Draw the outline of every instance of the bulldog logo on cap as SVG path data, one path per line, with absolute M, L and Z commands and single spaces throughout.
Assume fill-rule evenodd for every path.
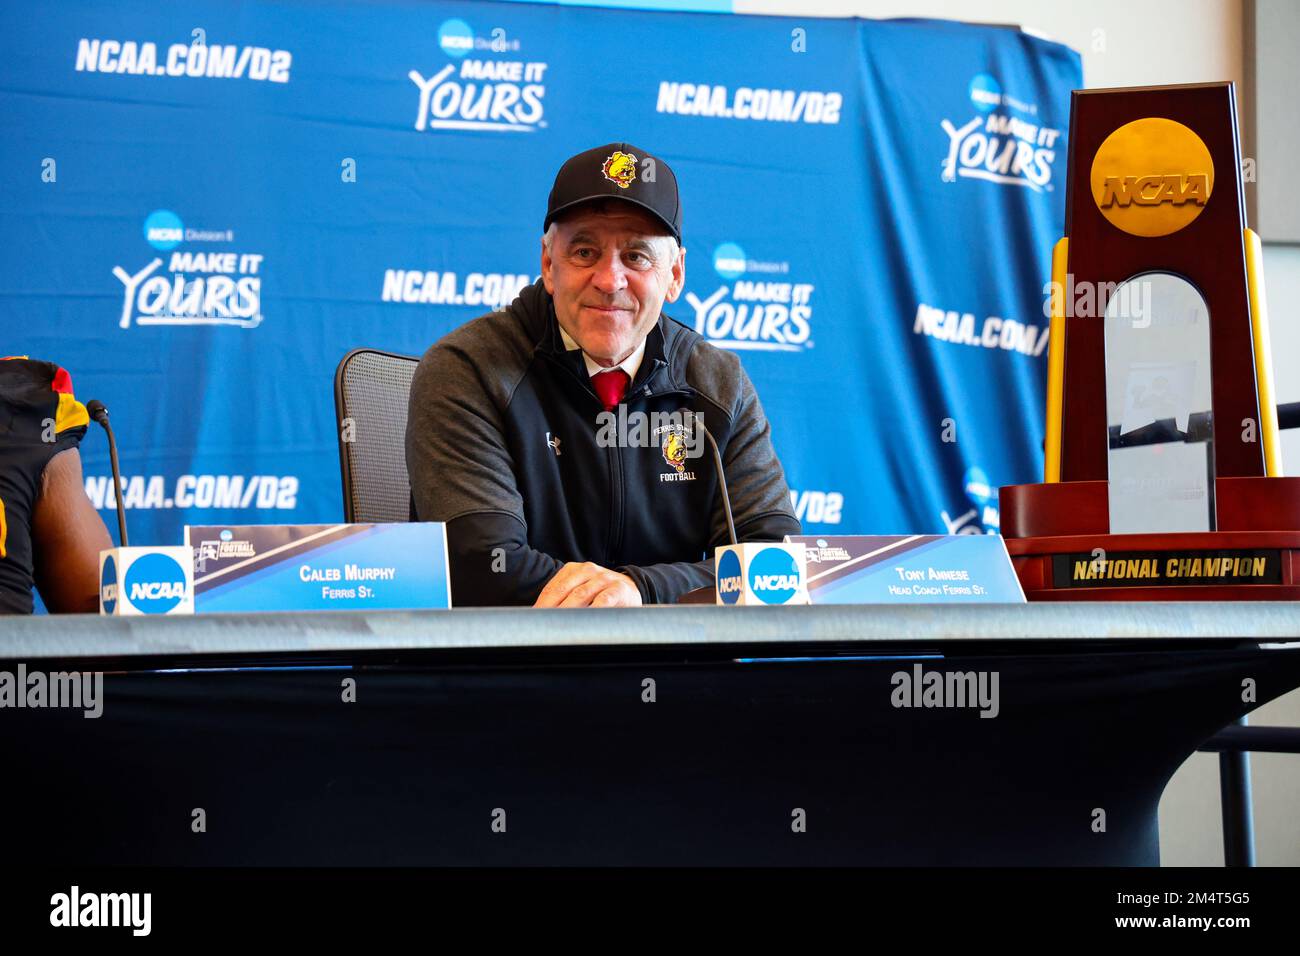
M 547 200 L 547 211 L 542 225 L 543 233 L 562 215 L 586 202 L 615 199 L 641 207 L 661 222 L 668 233 L 681 243 L 681 205 L 676 177 L 668 164 L 645 149 L 622 140 L 587 149 L 571 157 L 560 167 Z
M 610 181 L 625 189 L 635 180 L 637 159 L 635 155 L 617 150 L 607 158 L 602 167 L 602 174 Z

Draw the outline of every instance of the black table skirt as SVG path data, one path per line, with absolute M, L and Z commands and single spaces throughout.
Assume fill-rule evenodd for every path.
M 119 673 L 106 676 L 104 716 L 91 721 L 67 710 L 0 710 L 0 798 L 10 859 L 35 858 L 47 864 L 274 865 L 1157 865 L 1157 805 L 1168 779 L 1201 741 L 1242 714 L 1300 684 L 1300 650 L 1253 646 L 1134 650 L 979 648 L 930 656 L 876 644 L 866 660 L 826 659 L 793 662 L 673 661 L 671 647 L 630 659 L 436 664 L 352 665 L 307 669 Z M 894 707 L 891 676 L 918 663 L 929 670 L 998 672 L 999 716 L 981 719 L 977 709 Z M 1241 700 L 1245 677 L 1257 682 L 1257 704 Z M 356 680 L 356 703 L 342 701 L 344 678 Z M 206 812 L 206 833 L 192 832 L 193 809 Z M 644 679 L 655 680 L 655 703 L 643 702 Z M 806 832 L 791 829 L 796 809 L 805 811 Z

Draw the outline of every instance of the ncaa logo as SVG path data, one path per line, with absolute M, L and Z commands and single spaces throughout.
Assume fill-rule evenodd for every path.
M 778 548 L 769 548 L 760 552 L 751 560 L 749 570 L 749 588 L 759 600 L 766 604 L 784 604 L 796 595 L 799 589 L 799 569 L 794 557 L 786 550 Z
M 739 558 L 733 550 L 724 553 L 717 563 L 716 573 L 718 584 L 718 592 L 723 603 L 729 605 L 734 605 L 739 599 L 742 587 L 742 578 Z
M 463 57 L 474 49 L 474 37 L 471 27 L 463 20 L 455 18 L 446 21 L 439 27 L 438 34 L 439 45 L 446 55 L 459 59 Z
M 720 245 L 714 251 L 713 264 L 716 272 L 725 279 L 734 279 L 744 274 L 746 270 L 746 256 L 744 250 L 737 244 L 728 242 Z
M 970 99 L 977 110 L 986 113 L 1001 105 L 1002 99 L 1000 85 L 994 77 L 986 73 L 982 73 L 975 76 L 970 83 L 969 92 Z
M 155 553 L 144 555 L 132 563 L 127 570 L 123 583 L 127 600 L 141 613 L 152 614 L 165 614 L 177 606 L 186 597 L 186 576 L 180 564 L 169 555 Z
M 144 236 L 151 246 L 161 251 L 172 250 L 184 240 L 184 231 L 182 222 L 176 214 L 168 210 L 156 210 L 147 217 L 144 224 Z
M 223 529 L 219 534 L 220 541 L 227 542 L 233 539 L 233 532 L 229 529 Z
M 116 609 L 118 589 L 116 567 L 113 555 L 108 555 L 105 560 L 102 571 L 101 580 L 101 602 L 103 613 L 112 615 Z

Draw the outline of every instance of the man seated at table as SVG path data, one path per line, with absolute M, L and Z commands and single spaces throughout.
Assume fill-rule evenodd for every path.
M 715 437 L 722 455 L 739 541 L 777 540 L 800 531 L 759 400 L 737 357 L 662 313 L 663 303 L 676 301 L 686 278 L 676 177 L 666 163 L 627 143 L 615 143 L 575 155 L 557 173 L 543 222 L 540 281 L 524 290 L 505 310 L 477 318 L 439 340 L 422 357 L 411 390 L 405 455 L 418 519 L 447 522 L 454 605 L 619 606 L 675 602 L 684 592 L 713 584 L 712 548 L 729 542 L 713 461 L 700 423 Z
M 74 398 L 69 373 L 54 364 L 21 357 L 0 358 L 0 613 L 32 613 L 34 606 L 32 591 L 34 583 L 49 611 L 93 613 L 98 610 L 98 553 L 112 546 L 106 527 L 85 493 L 78 447 L 89 421 L 85 407 Z

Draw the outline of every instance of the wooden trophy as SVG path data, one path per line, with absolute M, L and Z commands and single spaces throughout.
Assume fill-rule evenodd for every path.
M 1300 478 L 1282 478 L 1259 238 L 1245 226 L 1234 89 L 1232 83 L 1077 91 L 1072 96 L 1066 235 L 1053 247 L 1044 483 L 1000 488 L 1001 530 L 1029 600 L 1223 600 L 1300 598 Z

